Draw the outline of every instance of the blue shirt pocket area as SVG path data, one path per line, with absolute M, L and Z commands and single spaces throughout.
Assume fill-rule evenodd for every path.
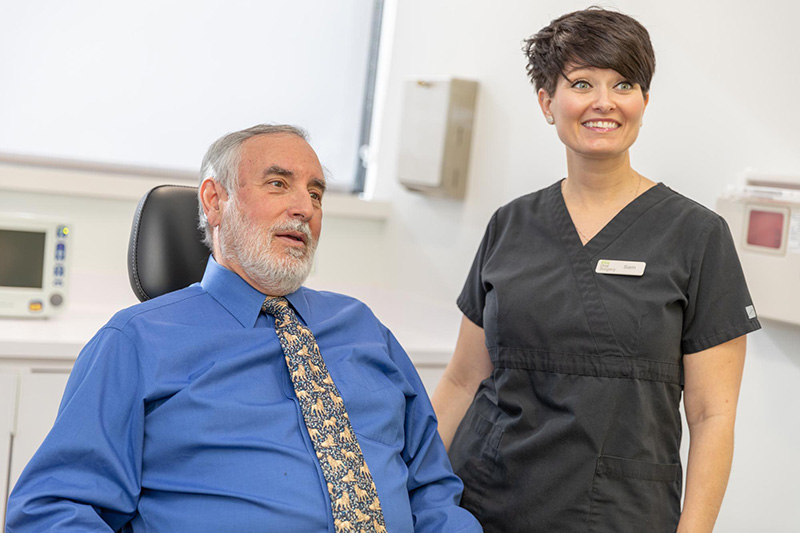
M 675 531 L 680 517 L 680 499 L 682 472 L 681 464 L 659 464 L 601 455 L 597 460 L 592 486 L 591 507 L 587 530 L 592 533 L 617 533 L 651 531 L 658 532 Z
M 381 368 L 357 358 L 353 358 L 339 362 L 331 373 L 343 400 L 355 433 L 380 443 L 403 448 L 404 426 L 406 415 L 405 395 L 401 389 L 394 385 Z

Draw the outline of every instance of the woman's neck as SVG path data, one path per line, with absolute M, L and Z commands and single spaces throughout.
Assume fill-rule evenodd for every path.
M 628 151 L 615 158 L 591 159 L 568 153 L 567 160 L 567 178 L 564 184 L 565 196 L 569 197 L 572 201 L 580 203 L 587 207 L 596 206 L 605 206 L 622 203 L 626 204 L 636 197 L 641 190 L 642 182 L 642 176 L 631 167 Z

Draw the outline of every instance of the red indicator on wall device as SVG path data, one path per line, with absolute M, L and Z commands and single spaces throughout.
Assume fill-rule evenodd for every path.
M 782 244 L 784 221 L 784 213 L 772 211 L 767 211 L 752 209 L 749 213 L 748 229 L 747 234 L 747 244 L 774 249 L 780 249 Z

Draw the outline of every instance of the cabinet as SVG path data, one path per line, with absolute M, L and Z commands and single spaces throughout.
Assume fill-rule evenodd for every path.
M 20 374 L 18 384 L 18 400 L 16 412 L 16 425 L 13 437 L 13 452 L 10 457 L 9 472 L 9 487 L 13 487 L 21 472 L 53 425 L 69 374 L 69 369 L 60 371 L 54 370 Z
M 112 311 L 101 306 L 84 310 L 73 305 L 70 312 L 55 318 L 45 320 L 23 319 L 0 319 L 0 523 L 4 532 L 8 495 L 25 466 L 37 449 L 53 424 L 70 371 L 82 347 L 108 319 Z
M 5 524 L 5 513 L 8 496 L 25 466 L 38 448 L 53 424 L 68 377 L 71 366 L 70 362 L 55 364 L 37 365 L 34 360 L 31 366 L 21 365 L 9 366 L 0 370 L 0 427 L 2 434 L 0 441 L 0 496 L 2 503 L 0 507 L 0 524 Z
M 10 479 L 9 474 L 9 461 L 7 461 L 11 454 L 12 436 L 16 403 L 17 380 L 15 375 L 0 373 L 0 503 L 0 524 L 4 525 L 5 509 L 8 496 Z

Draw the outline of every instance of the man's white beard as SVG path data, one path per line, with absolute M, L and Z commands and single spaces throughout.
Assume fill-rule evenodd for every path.
M 222 258 L 234 260 L 252 280 L 270 296 L 283 296 L 297 290 L 308 276 L 313 265 L 313 259 L 317 243 L 312 237 L 308 223 L 293 218 L 266 228 L 253 224 L 243 216 L 233 193 L 220 225 L 219 243 Z M 285 247 L 278 245 L 282 250 L 273 250 L 275 232 L 294 231 L 303 233 L 307 239 L 305 247 Z

